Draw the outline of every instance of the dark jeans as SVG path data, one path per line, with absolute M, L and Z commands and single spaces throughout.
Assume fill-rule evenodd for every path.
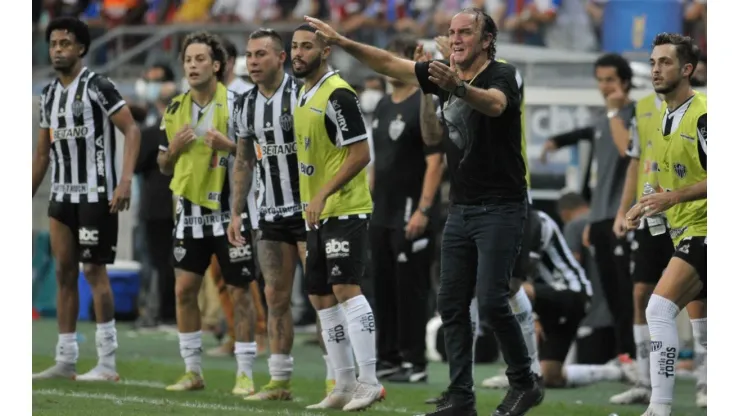
M 427 308 L 431 282 L 430 278 L 431 262 L 435 244 L 433 234 L 429 231 L 413 241 L 406 240 L 404 229 L 391 229 L 379 226 L 370 226 L 371 252 L 375 301 L 374 315 L 377 329 L 378 359 L 395 364 L 406 362 L 426 368 L 427 362 L 425 351 L 426 324 L 428 319 Z
M 630 242 L 626 239 L 618 239 L 612 231 L 613 219 L 608 219 L 591 224 L 589 238 L 590 242 L 594 249 L 595 259 L 602 285 L 604 296 L 614 321 L 614 328 L 616 332 L 616 353 L 621 354 L 625 353 L 634 358 L 636 349 L 634 341 L 633 326 L 633 317 L 634 313 L 632 289 L 633 285 L 630 272 Z
M 176 322 L 175 307 L 175 277 L 174 270 L 170 261 L 173 246 L 172 233 L 174 223 L 172 219 L 154 219 L 145 221 L 145 228 L 147 243 L 148 254 L 151 264 L 157 275 L 157 286 L 159 297 L 159 308 L 158 319 L 163 322 Z
M 526 215 L 525 200 L 520 202 L 502 201 L 490 205 L 472 206 L 451 205 L 443 234 L 440 285 L 438 297 L 438 307 L 443 323 L 446 351 L 448 356 L 450 384 L 448 389 L 452 403 L 464 405 L 474 403 L 472 368 L 473 362 L 472 348 L 473 334 L 469 307 L 472 299 L 477 294 L 481 324 L 491 326 L 487 329 L 494 333 L 500 344 L 503 357 L 508 366 L 506 373 L 512 387 L 525 389 L 533 387 L 534 379 L 530 369 L 531 363 L 520 327 L 512 313 L 509 304 L 509 283 L 516 258 L 520 249 Z

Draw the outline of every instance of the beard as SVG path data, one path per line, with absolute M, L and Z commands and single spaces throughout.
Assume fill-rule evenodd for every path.
M 305 63 L 303 70 L 295 70 L 295 64 L 293 64 L 293 71 L 294 75 L 298 78 L 304 78 L 319 68 L 321 64 L 321 58 L 322 57 L 318 56 L 313 60 Z
M 680 78 L 675 81 L 669 84 L 665 85 L 661 87 L 654 87 L 655 92 L 659 94 L 668 94 L 674 91 L 679 85 L 681 81 L 681 79 Z
M 75 65 L 76 61 L 69 59 L 63 58 L 56 62 L 52 61 L 52 66 L 54 70 L 61 73 L 66 74 L 70 73 L 72 69 Z

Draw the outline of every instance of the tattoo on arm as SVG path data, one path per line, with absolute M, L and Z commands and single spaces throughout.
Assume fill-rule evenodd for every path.
M 440 120 L 438 118 L 436 112 L 436 107 L 433 99 L 433 95 L 429 94 L 422 94 L 420 110 L 420 123 L 422 138 L 425 144 L 430 146 L 439 144 L 443 138 L 444 130 Z
M 252 180 L 252 168 L 256 160 L 254 149 L 251 140 L 247 138 L 239 138 L 237 142 L 237 150 L 234 168 L 234 175 L 233 182 L 234 184 L 232 214 L 241 214 L 244 210 L 246 200 Z

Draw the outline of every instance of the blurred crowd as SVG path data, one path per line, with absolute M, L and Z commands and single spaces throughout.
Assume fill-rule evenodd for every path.
M 377 45 L 385 45 L 389 37 L 398 32 L 409 32 L 421 37 L 432 37 L 445 33 L 453 15 L 462 8 L 473 6 L 483 8 L 494 18 L 500 30 L 499 42 L 522 44 L 578 51 L 601 51 L 602 24 L 611 17 L 603 12 L 609 0 L 33 0 L 33 24 L 35 29 L 42 29 L 51 18 L 67 15 L 76 16 L 86 20 L 92 31 L 93 38 L 112 28 L 122 25 L 196 24 L 249 22 L 268 26 L 284 23 L 298 23 L 305 14 L 333 21 L 333 26 L 359 40 Z M 683 28 L 684 34 L 692 36 L 706 53 L 706 0 L 674 0 L 682 4 L 684 21 Z

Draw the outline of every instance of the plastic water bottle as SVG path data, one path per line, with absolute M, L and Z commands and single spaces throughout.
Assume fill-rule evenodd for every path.
M 661 213 L 652 216 L 646 217 L 646 220 L 649 231 L 652 236 L 656 236 L 664 234 L 667 230 L 666 221 L 665 215 Z M 644 187 L 643 196 L 657 193 L 656 190 L 648 183 L 645 183 Z

